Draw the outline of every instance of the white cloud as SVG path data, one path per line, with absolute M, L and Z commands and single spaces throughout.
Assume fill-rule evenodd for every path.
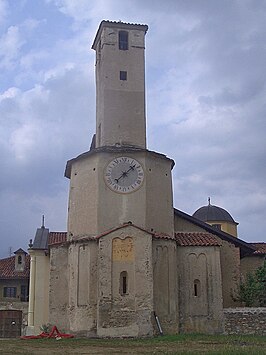
M 8 5 L 6 0 L 0 0 L 0 26 L 4 23 L 5 23 L 8 12 Z
M 0 68 L 3 69 L 10 69 L 15 63 L 18 58 L 19 53 L 21 48 L 25 42 L 21 36 L 19 30 L 20 29 L 16 26 L 10 26 L 6 32 L 6 33 L 1 36 L 0 41 Z

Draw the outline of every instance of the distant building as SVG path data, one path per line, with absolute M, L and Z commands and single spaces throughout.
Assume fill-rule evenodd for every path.
M 5 337 L 15 337 L 21 335 L 21 331 L 27 324 L 28 310 L 29 288 L 30 264 L 30 257 L 23 249 L 19 249 L 13 253 L 16 255 L 4 259 L 0 259 L 0 338 Z
M 28 302 L 29 290 L 30 263 L 30 257 L 23 249 L 19 249 L 13 253 L 16 255 L 4 259 L 0 259 L 0 302 Z

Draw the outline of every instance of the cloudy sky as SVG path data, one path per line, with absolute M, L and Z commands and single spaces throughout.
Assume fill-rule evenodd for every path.
M 45 214 L 45 224 L 52 231 L 66 231 L 68 192 L 68 180 L 63 177 L 66 161 L 89 149 L 91 137 L 95 130 L 95 89 L 94 70 L 95 54 L 91 46 L 100 21 L 104 19 L 109 20 L 148 24 L 149 30 L 146 36 L 146 80 L 148 148 L 165 154 L 174 159 L 176 164 L 173 172 L 174 202 L 175 207 L 190 214 L 206 203 L 209 195 L 213 204 L 226 208 L 239 224 L 239 236 L 246 241 L 265 241 L 266 217 L 266 1 L 262 0 L 89 0 L 0 0 L 0 159 L 1 163 L 0 186 L 0 257 L 8 256 L 10 246 L 14 251 L 20 247 L 26 248 Z

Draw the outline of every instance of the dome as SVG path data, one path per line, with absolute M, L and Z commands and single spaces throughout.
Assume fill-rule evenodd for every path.
M 204 206 L 195 211 L 193 215 L 192 216 L 202 221 L 207 222 L 214 221 L 229 222 L 236 223 L 230 214 L 224 209 L 220 207 L 214 205 L 208 204 L 210 205 Z

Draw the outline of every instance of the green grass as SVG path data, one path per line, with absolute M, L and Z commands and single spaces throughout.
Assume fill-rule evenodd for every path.
M 10 339 L 0 339 L 0 354 L 8 355 L 9 354 L 36 354 L 41 355 L 64 354 L 207 354 L 257 354 L 266 354 L 266 337 L 258 336 L 235 336 L 190 334 L 192 335 L 182 335 L 164 336 L 146 339 L 77 339 L 79 338 L 57 340 L 53 339 L 38 339 L 32 340 Z

